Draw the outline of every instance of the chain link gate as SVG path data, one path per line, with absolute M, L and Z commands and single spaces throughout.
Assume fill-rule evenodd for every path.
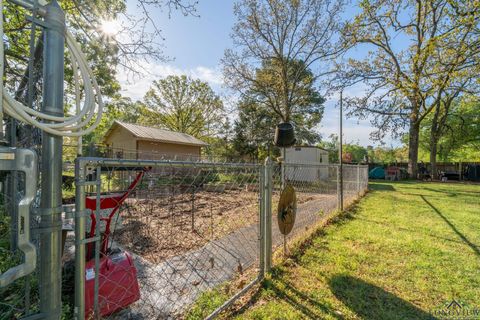
M 255 164 L 206 163 L 190 162 L 118 160 L 94 158 L 77 158 L 76 169 L 75 284 L 75 315 L 77 319 L 89 318 L 94 314 L 101 315 L 105 318 L 130 318 L 153 319 L 179 317 L 202 294 L 235 278 L 242 278 L 233 298 L 246 290 L 263 275 L 263 248 L 260 244 L 260 215 L 263 204 L 263 167 Z M 113 233 L 105 240 L 107 216 L 112 213 L 112 208 L 106 209 L 106 201 L 113 200 L 118 211 L 113 213 L 110 228 Z M 102 222 L 91 233 L 91 219 Z M 123 274 L 124 278 L 113 276 L 108 269 Z M 127 296 L 136 290 L 137 280 L 139 295 L 135 297 Z M 112 297 L 114 290 L 122 293 Z
M 271 261 L 271 251 L 279 248 L 284 244 L 288 254 L 288 243 L 299 236 L 306 234 L 321 222 L 329 218 L 340 208 L 339 201 L 342 201 L 345 208 L 364 194 L 368 187 L 368 165 L 342 165 L 343 184 L 340 183 L 339 176 L 340 165 L 336 164 L 309 164 L 285 163 L 275 164 L 268 161 L 266 163 L 271 181 L 270 194 L 271 209 L 271 217 L 267 217 L 266 238 L 267 246 L 266 257 L 267 271 L 270 267 Z M 281 191 L 286 185 L 290 185 L 295 189 L 297 204 L 295 223 L 291 232 L 287 236 L 282 235 L 278 226 L 277 207 Z

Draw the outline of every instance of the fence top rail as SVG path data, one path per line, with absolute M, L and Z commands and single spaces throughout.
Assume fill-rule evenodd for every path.
M 282 164 L 287 167 L 321 167 L 319 168 L 326 167 L 337 167 L 341 166 L 337 163 L 328 163 L 330 164 L 322 163 L 291 163 L 287 162 Z M 364 168 L 368 168 L 368 165 L 362 165 L 364 164 L 359 165 L 355 164 L 343 164 L 343 167 L 347 167 L 358 168 L 356 167 Z
M 286 167 L 294 167 L 313 168 L 323 168 L 335 167 L 339 166 L 336 164 L 332 164 L 312 163 L 292 163 L 284 162 L 280 164 Z M 276 165 L 281 165 L 278 163 L 273 163 Z
M 344 167 L 351 167 L 358 168 L 356 167 L 364 168 L 368 168 L 368 165 L 366 164 L 345 164 L 345 163 L 341 165 Z M 339 165 L 338 163 L 337 165 Z
M 80 166 L 86 166 L 90 165 L 94 166 L 111 167 L 162 167 L 171 166 L 194 167 L 216 167 L 243 168 L 247 167 L 252 168 L 258 168 L 262 165 L 255 163 L 237 163 L 201 161 L 188 161 L 166 160 L 147 160 L 119 159 L 111 158 L 89 157 L 80 157 L 76 159 L 76 163 Z

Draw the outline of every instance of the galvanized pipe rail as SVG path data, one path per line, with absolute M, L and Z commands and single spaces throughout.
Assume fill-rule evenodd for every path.
M 62 222 L 61 218 L 62 206 L 62 137 L 43 132 L 42 137 L 41 178 L 41 200 L 40 205 L 42 213 L 39 227 L 41 232 L 40 237 L 40 263 L 39 267 L 40 273 L 39 291 L 40 295 L 40 311 L 48 315 L 48 319 L 60 319 L 62 307 L 61 298 L 61 230 Z M 46 7 L 44 41 L 45 45 L 43 75 L 44 83 L 42 112 L 54 116 L 63 116 L 64 82 L 64 58 L 65 36 L 65 16 L 58 3 L 54 0 Z
M 241 167 L 252 168 L 257 168 L 261 166 L 260 164 L 252 163 L 237 163 L 215 162 L 194 162 L 188 161 L 166 160 L 136 160 L 107 158 L 89 157 L 81 157 L 79 165 L 95 165 L 93 166 L 101 165 L 99 166 L 118 167 L 126 166 L 131 167 L 131 166 L 142 167 L 159 167 L 174 166 L 197 167 L 233 167 L 237 168 Z

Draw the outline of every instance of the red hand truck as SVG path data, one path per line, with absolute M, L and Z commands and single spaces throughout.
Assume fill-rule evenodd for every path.
M 106 316 L 126 307 L 140 299 L 140 292 L 137 277 L 137 271 L 134 265 L 132 257 L 127 251 L 118 251 L 112 254 L 108 250 L 108 242 L 112 231 L 111 226 L 112 221 L 122 205 L 135 189 L 142 179 L 149 168 L 137 168 L 138 173 L 133 181 L 125 191 L 121 193 L 115 193 L 100 196 L 100 210 L 111 210 L 106 217 L 100 217 L 100 222 L 105 223 L 105 229 L 101 236 L 99 275 L 98 273 L 99 288 L 98 292 L 99 312 L 101 316 Z M 87 255 L 85 291 L 85 299 L 86 315 L 89 317 L 93 315 L 94 304 L 95 263 L 93 243 L 89 243 L 87 247 Z M 97 196 L 91 196 L 86 198 L 86 208 L 91 211 L 90 217 L 91 221 L 89 237 L 94 237 L 97 224 L 95 213 L 97 209 Z

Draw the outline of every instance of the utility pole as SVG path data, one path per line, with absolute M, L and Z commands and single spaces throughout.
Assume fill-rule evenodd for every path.
M 42 137 L 41 176 L 41 199 L 40 208 L 41 212 L 40 231 L 40 280 L 39 284 L 40 310 L 49 319 L 60 319 L 61 309 L 61 234 L 62 221 L 61 219 L 62 203 L 62 137 L 43 132 Z M 46 6 L 44 41 L 44 54 L 43 77 L 44 81 L 42 111 L 46 114 L 63 117 L 64 77 L 65 15 L 58 3 L 54 0 Z
M 337 183 L 338 205 L 338 209 L 343 212 L 343 161 L 342 157 L 343 153 L 343 88 L 340 92 L 339 113 L 339 146 L 338 150 L 339 164 L 337 175 L 338 178 Z

